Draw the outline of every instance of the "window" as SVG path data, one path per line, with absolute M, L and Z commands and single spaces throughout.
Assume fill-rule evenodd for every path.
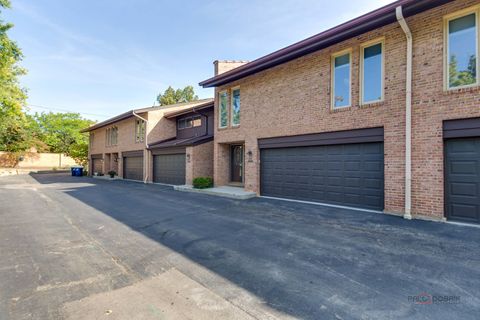
M 185 127 L 187 128 L 191 128 L 192 126 L 192 118 L 190 117 L 185 119 L 185 125 L 186 123 Z
M 232 112 L 231 117 L 232 126 L 236 126 L 240 125 L 240 89 L 235 87 L 232 91 L 231 112 Z
M 337 108 L 346 107 L 350 106 L 351 94 L 351 52 L 344 53 L 346 52 L 332 56 L 332 104 L 333 108 Z
M 193 118 L 193 127 L 198 127 L 202 125 L 202 121 L 201 116 L 196 116 L 194 117 Z
M 181 130 L 185 129 L 185 119 L 182 119 L 178 120 L 178 129 Z
M 382 101 L 383 99 L 383 83 L 384 79 L 383 62 L 383 42 L 372 44 L 361 47 L 361 104 L 365 104 Z
M 446 29 L 446 52 L 445 65 L 446 85 L 447 89 L 452 89 L 471 86 L 478 84 L 477 67 L 478 69 L 478 22 L 479 6 L 474 9 L 469 9 L 453 16 L 447 16 L 445 25 Z
M 118 135 L 118 128 L 116 127 L 106 128 L 106 146 L 113 146 L 117 145 Z
M 136 119 L 135 126 L 135 141 L 138 142 L 142 142 L 144 141 L 145 133 L 145 121 L 144 121 L 140 119 Z
M 224 91 L 219 93 L 219 128 L 223 128 L 227 127 L 228 123 L 228 95 L 227 91 Z
M 90 144 L 90 148 L 93 148 L 94 144 L 94 139 L 95 135 L 92 131 L 90 134 L 90 142 L 89 140 Z

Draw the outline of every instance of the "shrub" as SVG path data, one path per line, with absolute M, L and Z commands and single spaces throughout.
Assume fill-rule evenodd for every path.
M 114 176 L 117 175 L 116 171 L 112 170 L 108 172 L 108 175 L 112 178 L 116 177 Z
M 198 189 L 202 189 L 209 188 L 213 187 L 213 179 L 210 177 L 198 177 L 193 179 L 193 187 Z

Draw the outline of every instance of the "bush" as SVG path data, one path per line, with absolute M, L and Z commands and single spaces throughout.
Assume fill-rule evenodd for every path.
M 209 188 L 213 187 L 213 179 L 209 177 L 198 177 L 194 179 L 193 180 L 193 187 L 198 189 L 202 189 Z
M 116 171 L 112 170 L 108 172 L 108 175 L 112 178 L 116 177 L 114 176 L 117 175 Z

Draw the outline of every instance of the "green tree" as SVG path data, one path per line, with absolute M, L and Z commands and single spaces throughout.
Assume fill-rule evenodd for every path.
M 455 55 L 451 55 L 449 63 L 449 81 L 450 87 L 455 87 L 468 85 L 476 83 L 476 59 L 475 55 L 470 56 L 468 64 L 466 70 L 458 70 L 458 61 Z
M 198 96 L 195 94 L 193 86 L 187 86 L 182 89 L 175 89 L 170 86 L 163 92 L 165 93 L 157 95 L 157 100 L 161 106 L 187 102 L 198 100 Z
M 31 131 L 36 140 L 42 141 L 48 148 L 48 152 L 59 153 L 63 153 L 73 158 L 79 162 L 84 164 L 87 160 L 89 139 L 88 134 L 79 132 L 95 122 L 83 118 L 77 113 L 36 113 L 34 117 L 37 127 L 31 126 Z
M 19 77 L 25 74 L 26 70 L 22 68 L 18 64 L 23 58 L 20 48 L 8 36 L 7 32 L 11 29 L 13 25 L 0 19 L 0 150 L 5 151 L 18 152 L 23 151 L 30 146 L 28 128 L 28 122 L 22 110 L 26 100 L 26 92 L 19 84 Z M 0 14 L 2 9 L 10 8 L 10 0 L 0 0 Z

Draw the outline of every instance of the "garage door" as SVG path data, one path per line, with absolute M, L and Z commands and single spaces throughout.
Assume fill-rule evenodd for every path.
M 384 210 L 384 161 L 383 142 L 377 142 L 300 147 L 274 148 L 261 150 L 261 195 L 276 197 L 287 198 L 379 210 Z
M 457 220 L 467 222 L 480 223 L 480 138 L 471 138 L 451 139 L 445 141 L 445 206 L 447 218 L 451 220 Z
M 185 153 L 181 154 L 169 154 L 155 155 L 153 158 L 153 178 L 154 182 L 158 183 L 162 183 L 176 185 L 185 185 Z
M 124 166 L 123 177 L 124 179 L 137 180 L 143 180 L 143 156 L 130 156 L 128 157 L 124 157 L 123 160 Z
M 103 173 L 102 170 L 102 159 L 95 158 L 91 160 L 93 161 L 92 166 L 93 171 L 91 172 L 98 173 Z

